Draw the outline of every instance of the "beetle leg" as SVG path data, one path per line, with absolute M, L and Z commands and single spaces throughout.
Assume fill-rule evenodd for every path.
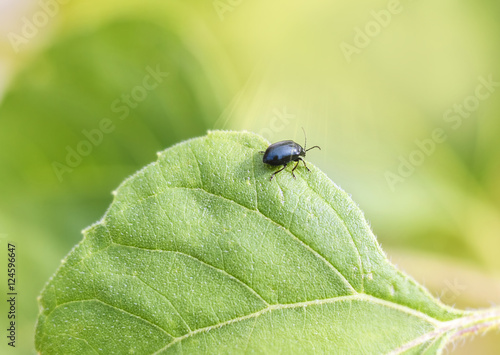
M 296 164 L 292 170 L 292 174 L 295 180 L 295 178 L 296 178 L 294 174 L 294 170 L 296 169 L 299 164 L 300 160 L 298 160 Z
M 308 171 L 311 171 L 307 166 L 305 162 L 302 158 L 298 158 L 304 163 L 304 165 Z
M 272 181 L 273 177 L 278 173 L 284 170 L 287 166 L 287 164 L 284 164 L 282 168 L 279 170 L 273 173 L 270 178 L 270 181 Z
M 265 151 L 260 151 L 257 153 L 261 154 L 265 154 Z

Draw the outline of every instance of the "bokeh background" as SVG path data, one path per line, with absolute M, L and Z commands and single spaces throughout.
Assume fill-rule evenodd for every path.
M 6 265 L 7 241 L 16 243 L 18 264 L 18 330 L 16 351 L 6 347 L 7 302 L 0 303 L 1 353 L 34 354 L 33 337 L 38 307 L 35 299 L 62 259 L 81 238 L 80 230 L 100 219 L 112 199 L 111 192 L 130 174 L 156 159 L 156 153 L 182 140 L 205 134 L 210 129 L 252 130 L 273 141 L 291 138 L 302 144 L 304 126 L 309 144 L 321 145 L 322 151 L 313 150 L 307 157 L 358 202 L 391 260 L 431 290 L 443 302 L 463 308 L 477 308 L 500 304 L 500 40 L 499 2 L 482 0 L 318 1 L 276 0 L 136 1 L 0 0 L 0 264 Z M 495 332 L 450 346 L 450 352 L 458 354 L 496 354 L 500 348 L 500 332 Z M 5 295 L 7 274 L 3 265 L 0 274 L 0 291 Z M 95 138 L 90 146 L 85 132 Z M 69 151 L 85 152 L 79 158 Z

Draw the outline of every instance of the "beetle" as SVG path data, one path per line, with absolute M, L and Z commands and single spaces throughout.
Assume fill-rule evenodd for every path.
M 314 148 L 322 149 L 318 146 L 314 146 L 308 149 L 306 149 L 307 138 L 306 137 L 305 131 L 302 127 L 305 139 L 304 148 L 297 143 L 291 140 L 280 141 L 272 144 L 265 151 L 261 151 L 258 153 L 264 154 L 263 159 L 263 163 L 274 166 L 278 166 L 283 165 L 283 167 L 271 175 L 270 180 L 271 182 L 276 174 L 284 170 L 289 162 L 295 161 L 297 162 L 292 171 L 292 175 L 295 179 L 294 171 L 302 160 L 307 170 L 310 171 L 302 157 L 306 157 L 306 152 Z

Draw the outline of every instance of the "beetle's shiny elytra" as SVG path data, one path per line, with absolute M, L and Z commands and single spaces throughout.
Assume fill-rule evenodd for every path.
M 322 149 L 318 146 L 314 146 L 306 150 L 306 139 L 305 132 L 304 130 L 305 141 L 304 148 L 297 143 L 291 140 L 287 140 L 274 143 L 267 148 L 265 152 L 261 151 L 264 155 L 263 158 L 263 163 L 275 166 L 283 165 L 283 167 L 271 175 L 270 180 L 278 173 L 284 170 L 289 162 L 295 161 L 297 162 L 292 171 L 293 178 L 295 178 L 294 172 L 301 160 L 302 161 L 307 170 L 310 171 L 302 157 L 306 157 L 306 152 L 314 148 Z

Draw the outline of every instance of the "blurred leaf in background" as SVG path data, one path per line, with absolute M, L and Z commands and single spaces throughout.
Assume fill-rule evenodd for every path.
M 482 78 L 500 82 L 499 6 L 496 2 L 416 1 L 286 1 L 157 2 L 133 0 L 125 3 L 116 1 L 57 2 L 46 24 L 36 27 L 36 33 L 15 52 L 8 33 L 22 34 L 24 16 L 30 21 L 44 9 L 37 1 L 27 11 L 13 10 L 20 2 L 4 1 L 2 16 L 0 48 L 0 68 L 8 68 L 0 82 L 10 78 L 0 109 L 0 233 L 19 244 L 19 260 L 22 350 L 31 354 L 37 295 L 62 258 L 80 238 L 79 231 L 101 217 L 111 200 L 111 193 L 125 177 L 156 158 L 154 153 L 186 138 L 203 135 L 208 128 L 245 129 L 260 133 L 270 140 L 293 139 L 302 143 L 301 125 L 307 130 L 308 142 L 322 146 L 322 154 L 307 156 L 359 202 L 385 249 L 421 282 L 428 283 L 435 296 L 448 292 L 458 276 L 457 296 L 445 301 L 465 307 L 489 306 L 488 302 L 500 302 L 500 236 L 500 161 L 499 136 L 500 89 L 493 85 L 489 98 L 473 101 Z M 53 163 L 67 164 L 68 148 L 89 153 L 59 179 Z M 434 130 L 442 129 L 446 138 L 427 154 L 416 144 L 432 139 Z M 490 343 L 476 353 L 490 353 L 499 336 L 489 335 Z M 408 173 L 402 176 L 399 171 L 402 161 L 414 158 Z M 387 172 L 401 176 L 396 185 L 388 184 Z M 148 79 L 157 70 L 165 74 L 161 82 Z M 460 105 L 475 109 L 456 113 Z M 90 134 L 99 144 L 86 144 Z M 464 117 L 457 124 L 456 114 Z

